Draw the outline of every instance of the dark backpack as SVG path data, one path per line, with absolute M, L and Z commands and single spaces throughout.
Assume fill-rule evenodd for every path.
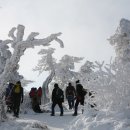
M 82 90 L 82 94 L 84 97 L 87 93 L 87 90 L 83 88 Z
M 6 88 L 6 97 L 8 97 L 10 93 L 10 89 L 8 88 Z
M 74 94 L 74 90 L 71 88 L 67 88 L 67 95 L 74 95 L 73 92 Z
M 56 98 L 60 101 L 64 102 L 64 94 L 62 89 L 58 88 L 56 92 Z
M 8 87 L 6 89 L 6 97 L 10 96 L 11 95 L 12 87 L 13 89 L 13 84 L 11 83 L 9 83 Z

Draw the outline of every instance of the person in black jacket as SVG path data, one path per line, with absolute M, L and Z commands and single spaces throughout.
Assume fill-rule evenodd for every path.
M 72 109 L 74 106 L 74 97 L 76 96 L 76 92 L 74 86 L 73 87 L 71 83 L 69 83 L 67 87 L 65 93 L 66 91 L 66 97 L 68 101 L 69 109 Z
M 20 103 L 23 103 L 23 86 L 22 88 L 21 83 L 19 80 L 14 86 L 12 90 L 11 96 L 12 94 L 13 108 L 14 116 L 17 117 L 19 117 L 19 115 Z
M 52 111 L 51 116 L 55 116 L 55 110 L 54 109 L 57 104 L 58 104 L 58 105 L 60 109 L 60 116 L 63 116 L 63 109 L 62 102 L 64 102 L 64 96 L 63 92 L 59 87 L 57 83 L 55 83 L 54 86 L 54 88 L 52 92 Z
M 81 85 L 79 80 L 77 80 L 76 83 L 76 96 L 75 109 L 73 116 L 77 116 L 77 112 L 79 103 L 84 106 L 85 93 L 84 95 L 83 93 L 83 89 L 84 89 L 82 85 Z

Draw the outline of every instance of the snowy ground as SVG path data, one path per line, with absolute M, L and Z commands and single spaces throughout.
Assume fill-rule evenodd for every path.
M 65 113 L 64 116 L 59 116 L 60 113 L 58 111 L 55 116 L 50 116 L 50 113 L 35 114 L 31 114 L 27 115 L 26 113 L 26 115 L 22 115 L 22 118 L 23 116 L 25 120 L 32 119 L 30 118 L 37 120 L 38 120 L 45 123 L 49 128 L 54 128 L 51 130 L 63 130 L 66 126 L 67 128 L 68 124 L 70 124 L 74 118 L 77 118 L 73 116 L 72 115 L 72 111 L 69 112 L 69 111 Z
M 64 128 L 66 128 L 70 123 L 71 125 L 72 120 L 76 118 L 75 116 L 72 116 L 73 112 L 73 110 L 65 110 L 64 115 L 65 116 L 58 116 L 61 114 L 58 112 L 56 112 L 55 116 L 50 116 L 50 113 L 35 113 L 32 111 L 31 111 L 26 114 L 20 114 L 20 117 L 19 118 L 15 118 L 11 115 L 13 114 L 7 114 L 8 118 L 9 116 L 9 121 L 7 122 L 3 122 L 0 127 L 0 130 L 10 130 L 8 129 L 13 130 L 64 130 Z M 58 106 L 57 108 L 56 106 L 56 111 L 59 110 Z
M 123 111 L 111 112 L 113 111 L 104 110 L 96 111 L 92 109 L 88 109 L 90 110 L 86 110 L 84 114 L 79 113 L 78 116 L 72 116 L 73 112 L 73 110 L 65 110 L 64 115 L 65 116 L 58 116 L 61 114 L 58 112 L 57 111 L 55 116 L 50 116 L 50 113 L 35 113 L 32 111 L 27 112 L 29 113 L 24 114 L 20 114 L 20 117 L 18 118 L 14 118 L 11 113 L 6 115 L 10 118 L 9 119 L 7 122 L 2 122 L 0 125 L 0 130 L 130 130 L 130 109 L 127 109 Z M 58 109 L 56 108 L 56 110 L 60 110 Z

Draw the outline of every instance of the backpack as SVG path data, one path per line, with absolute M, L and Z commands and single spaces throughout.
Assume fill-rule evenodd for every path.
M 8 97 L 10 93 L 10 89 L 8 88 L 6 88 L 6 97 Z
M 56 92 L 56 98 L 60 101 L 64 102 L 64 94 L 62 89 L 58 88 Z
M 67 95 L 72 95 L 73 96 L 74 95 L 74 91 L 72 87 L 70 89 L 68 86 L 67 91 Z
M 14 89 L 14 93 L 18 93 L 16 94 L 20 93 L 20 85 L 18 85 L 16 84 Z
M 31 90 L 29 94 L 30 98 L 34 97 L 35 93 L 35 88 L 31 88 Z
M 11 84 L 10 82 L 8 86 L 6 89 L 6 97 L 10 96 L 13 86 L 12 82 Z
M 83 88 L 82 90 L 82 94 L 84 97 L 87 93 L 87 90 Z
M 38 98 L 39 97 L 43 96 L 42 95 L 42 88 L 39 88 L 37 91 Z

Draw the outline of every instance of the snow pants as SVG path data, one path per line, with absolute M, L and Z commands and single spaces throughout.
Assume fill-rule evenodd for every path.
M 53 102 L 52 105 L 52 115 L 55 115 L 55 110 L 54 110 L 56 105 L 58 104 L 58 105 L 60 109 L 60 114 L 63 115 L 63 109 L 62 102 Z
M 84 98 L 80 98 L 82 99 L 76 99 L 75 108 L 74 114 L 77 114 L 78 108 L 79 103 L 84 106 Z
M 71 96 L 67 96 L 68 103 L 69 107 L 69 109 L 72 109 L 74 106 L 74 97 L 70 95 Z
M 20 105 L 21 98 L 18 97 L 14 99 L 13 102 L 13 111 L 15 116 L 18 116 L 19 115 Z

